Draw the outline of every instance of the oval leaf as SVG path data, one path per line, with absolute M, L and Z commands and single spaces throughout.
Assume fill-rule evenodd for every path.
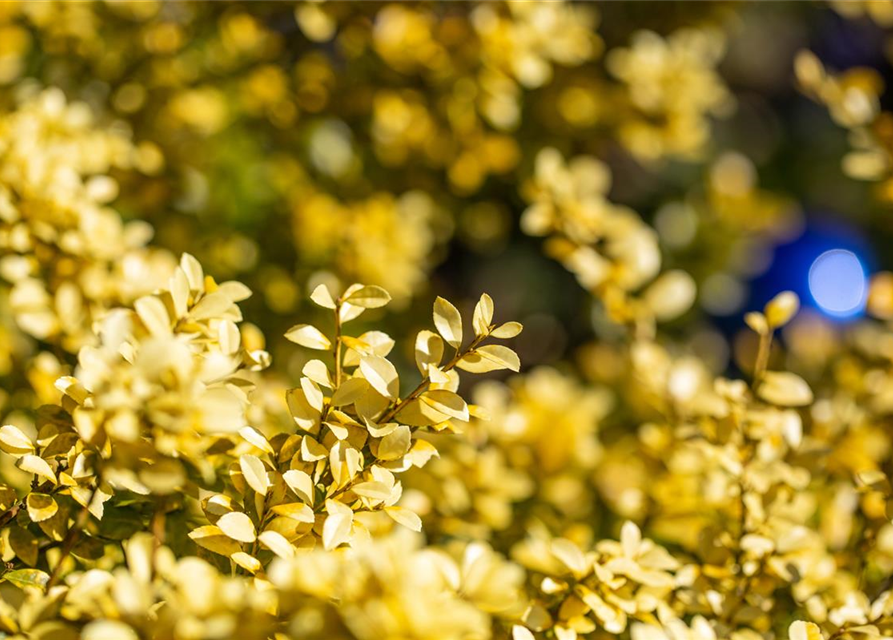
M 366 356 L 361 359 L 360 366 L 360 370 L 364 377 L 375 390 L 384 397 L 392 399 L 396 399 L 399 392 L 399 381 L 397 372 L 393 364 L 383 357 L 377 356 Z
M 240 542 L 251 543 L 256 539 L 256 530 L 254 525 L 250 518 L 245 514 L 240 512 L 230 512 L 219 518 L 216 524 L 219 529 L 226 535 L 231 538 Z
M 418 515 L 414 512 L 404 507 L 393 506 L 391 507 L 386 507 L 385 511 L 389 517 L 399 524 L 417 532 L 421 531 L 422 523 Z
M 813 394 L 808 384 L 801 378 L 795 374 L 788 372 L 776 372 L 770 371 L 765 373 L 758 390 L 759 397 L 768 402 L 780 406 L 804 406 L 810 404 L 813 399 Z
M 301 324 L 293 327 L 285 334 L 285 338 L 297 344 L 311 349 L 328 351 L 332 347 L 328 338 L 317 328 L 306 324 Z
M 463 334 L 461 317 L 458 310 L 448 301 L 441 297 L 437 297 L 434 303 L 433 312 L 434 323 L 437 330 L 447 343 L 456 348 L 460 347 Z
M 345 297 L 345 301 L 353 305 L 368 309 L 382 307 L 389 303 L 391 298 L 388 292 L 381 287 L 373 285 L 365 285 L 360 288 L 352 292 Z
M 480 337 L 485 336 L 489 333 L 489 329 L 492 322 L 494 311 L 494 305 L 492 299 L 488 294 L 484 293 L 477 304 L 474 311 L 472 324 L 476 336 Z
M 250 454 L 245 454 L 240 457 L 240 466 L 243 476 L 250 487 L 259 494 L 266 495 L 270 485 L 266 469 L 263 462 L 255 456 Z

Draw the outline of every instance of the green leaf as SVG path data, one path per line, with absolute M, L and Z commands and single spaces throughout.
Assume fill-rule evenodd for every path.
M 9 572 L 3 575 L 2 579 L 12 584 L 21 589 L 34 588 L 44 591 L 49 580 L 50 576 L 45 572 L 35 569 L 22 569 Z

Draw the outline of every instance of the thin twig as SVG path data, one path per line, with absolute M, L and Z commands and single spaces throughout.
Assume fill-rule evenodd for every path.
M 429 376 L 426 375 L 415 389 L 405 398 L 397 403 L 379 419 L 379 423 L 386 423 L 397 415 L 401 410 L 427 390 L 431 382 Z M 442 371 L 447 372 L 453 369 L 463 357 L 475 349 L 486 336 L 476 336 L 466 349 L 461 351 L 458 348 L 453 358 L 443 367 Z
M 155 542 L 156 548 L 160 547 L 165 543 L 166 520 L 166 502 L 163 498 L 156 501 L 155 509 L 153 513 L 150 525 Z
M 767 369 L 773 336 L 771 330 L 766 333 L 761 335 L 757 356 L 755 362 L 753 376 L 753 381 L 754 385 L 758 384 L 762 379 Z
M 78 539 L 79 534 L 88 521 L 90 513 L 89 508 L 99 489 L 100 480 L 97 476 L 96 485 L 77 516 L 74 523 L 68 531 L 62 543 L 61 554 L 46 586 L 47 591 L 56 585 L 61 578 L 62 566 L 72 551 Z
M 339 387 L 341 383 L 342 373 L 342 330 L 340 314 L 341 308 L 341 302 L 340 297 L 336 303 L 335 314 L 335 347 L 334 351 L 335 367 L 335 388 Z
M 401 410 L 427 390 L 431 382 L 429 376 L 425 376 L 416 388 L 402 400 L 398 402 L 378 420 L 379 424 L 386 423 L 397 415 Z M 473 351 L 487 335 L 483 335 L 475 337 L 465 350 L 457 350 L 453 358 L 441 370 L 445 372 L 452 370 L 464 356 Z M 357 479 L 374 464 L 378 461 L 373 458 L 366 462 L 358 474 L 347 484 L 326 497 L 326 499 L 331 499 L 349 490 Z M 324 501 L 313 508 L 314 512 L 320 511 L 324 505 Z

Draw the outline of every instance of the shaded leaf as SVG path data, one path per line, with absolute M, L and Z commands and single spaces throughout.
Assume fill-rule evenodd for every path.
M 42 571 L 35 569 L 23 569 L 5 573 L 2 577 L 2 579 L 22 589 L 33 588 L 44 591 L 49 579 L 49 575 Z

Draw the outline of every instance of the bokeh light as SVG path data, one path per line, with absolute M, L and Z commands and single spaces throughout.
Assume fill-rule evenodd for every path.
M 834 249 L 822 253 L 812 264 L 809 270 L 808 280 L 810 293 L 821 310 L 830 315 L 837 317 L 849 317 L 860 313 L 865 305 L 867 288 L 866 275 L 860 259 L 853 252 L 842 249 Z

